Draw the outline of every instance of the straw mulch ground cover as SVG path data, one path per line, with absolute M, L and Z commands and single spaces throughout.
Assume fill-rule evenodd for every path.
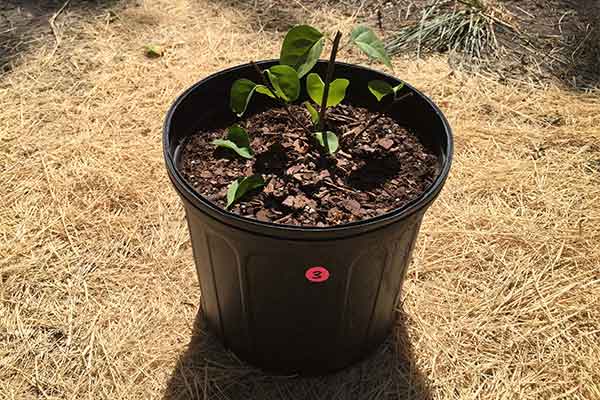
M 308 22 L 328 31 L 338 28 L 347 32 L 354 23 L 350 15 L 337 20 L 337 9 L 291 3 L 289 9 L 256 8 L 252 3 L 201 0 L 140 0 L 123 3 L 73 1 L 57 14 L 64 2 L 48 2 L 46 10 L 22 1 L 18 12 L 0 8 L 0 13 L 41 23 L 9 25 L 11 43 L 4 50 L 0 79 L 0 399 L 519 399 L 600 399 L 600 97 L 598 92 L 577 93 L 553 84 L 543 87 L 499 83 L 486 77 L 451 71 L 443 57 L 421 61 L 395 57 L 396 74 L 417 86 L 441 105 L 454 129 L 456 140 L 455 163 L 446 187 L 426 217 L 403 292 L 395 338 L 364 364 L 331 376 L 307 379 L 268 376 L 244 365 L 218 347 L 196 319 L 199 293 L 182 207 L 164 172 L 161 149 L 161 122 L 170 102 L 188 85 L 216 70 L 255 59 L 276 57 L 283 30 L 291 23 Z M 150 60 L 143 52 L 147 44 L 161 45 L 164 56 Z M 359 59 L 345 49 L 340 59 Z

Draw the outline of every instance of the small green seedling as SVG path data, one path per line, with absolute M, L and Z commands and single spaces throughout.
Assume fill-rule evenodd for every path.
M 265 182 L 262 176 L 258 175 L 250 175 L 252 176 L 238 178 L 229 185 L 227 191 L 227 201 L 226 208 L 228 208 L 248 192 L 254 189 L 264 186 Z
M 246 112 L 252 96 L 256 93 L 268 96 L 280 103 L 293 121 L 315 140 L 328 154 L 333 155 L 340 148 L 337 134 L 329 129 L 327 122 L 327 109 L 338 105 L 343 101 L 351 82 L 345 78 L 334 79 L 335 62 L 342 34 L 338 31 L 333 39 L 332 48 L 324 81 L 317 73 L 310 73 L 322 54 L 326 38 L 324 34 L 309 25 L 300 25 L 292 28 L 285 36 L 280 53 L 279 64 L 262 71 L 256 63 L 251 62 L 260 81 L 258 83 L 246 78 L 237 79 L 230 89 L 230 107 L 239 118 Z M 357 26 L 351 32 L 349 42 L 355 45 L 372 59 L 378 60 L 392 69 L 391 61 L 385 50 L 383 43 L 369 27 Z M 244 158 L 250 158 L 254 155 L 250 148 L 247 132 L 235 125 L 229 129 L 227 139 L 213 141 L 215 145 L 229 148 Z M 249 190 L 265 185 L 259 174 L 244 178 L 239 178 L 229 185 L 227 195 L 227 209 Z M 298 120 L 289 106 L 299 98 L 301 90 L 300 79 L 305 77 L 306 89 L 310 100 L 303 103 L 309 113 L 313 126 L 308 128 Z M 394 102 L 402 99 L 396 96 L 402 85 L 394 87 L 383 81 L 372 81 L 367 85 L 379 102 L 387 95 L 394 94 Z M 376 119 L 372 119 L 363 130 L 367 129 Z
M 324 109 L 322 104 L 325 103 L 325 107 L 333 107 L 341 103 L 345 96 L 347 88 L 350 82 L 346 79 L 336 79 L 330 83 L 328 96 L 326 100 L 323 100 L 325 85 L 318 74 L 314 73 L 310 73 L 307 77 L 306 81 L 307 91 L 311 99 L 317 104 L 321 104 L 322 109 Z M 315 118 L 309 107 L 316 111 L 310 103 L 306 103 L 305 105 L 311 114 L 311 118 L 315 124 L 319 126 L 319 131 L 315 133 L 315 138 L 320 145 L 331 154 L 335 153 L 339 146 L 338 137 L 331 131 L 323 131 L 325 125 L 320 123 L 322 120 L 318 113 Z
M 245 129 L 238 125 L 234 124 L 228 128 L 228 133 L 226 139 L 217 139 L 213 140 L 212 144 L 218 147 L 223 147 L 232 150 L 242 157 L 249 159 L 253 158 L 253 151 L 250 146 L 250 139 L 248 134 Z
M 319 132 L 315 133 L 315 137 L 318 143 L 324 148 L 331 154 L 334 154 L 338 150 L 339 146 L 339 142 L 338 138 L 334 133 L 330 131 L 326 131 L 325 134 L 323 132 Z

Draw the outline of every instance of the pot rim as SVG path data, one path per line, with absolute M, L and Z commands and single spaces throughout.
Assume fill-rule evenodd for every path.
M 168 110 L 163 126 L 163 153 L 167 170 L 169 177 L 179 194 L 194 205 L 200 211 L 207 214 L 223 223 L 248 231 L 269 236 L 297 238 L 305 240 L 320 240 L 330 238 L 353 236 L 361 232 L 374 230 L 411 216 L 429 206 L 441 190 L 447 178 L 452 161 L 453 151 L 453 139 L 451 127 L 439 107 L 430 99 L 411 85 L 389 74 L 371 68 L 349 63 L 335 61 L 336 65 L 365 70 L 379 75 L 389 80 L 404 83 L 405 87 L 426 101 L 432 107 L 437 117 L 442 121 L 447 146 L 446 151 L 441 154 L 443 158 L 439 174 L 427 190 L 414 199 L 402 206 L 375 217 L 337 225 L 321 227 L 313 226 L 303 226 L 261 221 L 241 216 L 221 208 L 207 199 L 191 187 L 176 168 L 175 154 L 170 154 L 171 142 L 170 138 L 172 118 L 177 111 L 180 104 L 186 99 L 188 95 L 196 90 L 206 82 L 217 77 L 250 67 L 251 63 L 242 64 L 221 70 L 202 79 L 191 86 L 180 94 Z M 269 59 L 255 62 L 259 65 L 278 63 L 279 59 Z M 320 64 L 328 61 L 319 60 Z

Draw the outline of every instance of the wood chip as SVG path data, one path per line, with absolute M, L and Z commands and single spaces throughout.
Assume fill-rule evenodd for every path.
M 343 202 L 344 209 L 345 208 L 353 214 L 353 215 L 360 216 L 362 215 L 362 208 L 359 202 L 353 199 L 349 199 Z
M 304 169 L 304 165 L 302 164 L 297 164 L 287 169 L 286 172 L 289 175 L 293 175 L 299 172 L 303 169 Z
M 263 209 L 264 210 L 259 210 L 256 214 L 256 218 L 260 221 L 267 222 L 271 220 L 268 215 L 267 211 Z
M 268 194 L 273 193 L 275 190 L 275 179 L 270 179 L 264 189 L 264 192 Z
M 297 195 L 295 196 L 289 196 L 281 203 L 284 205 L 291 208 L 296 209 L 302 209 L 308 207 L 312 209 L 316 208 L 317 204 L 315 201 L 303 195 Z
M 388 138 L 382 138 L 384 139 L 379 139 L 377 143 L 383 148 L 386 150 L 388 150 L 394 146 L 394 141 Z

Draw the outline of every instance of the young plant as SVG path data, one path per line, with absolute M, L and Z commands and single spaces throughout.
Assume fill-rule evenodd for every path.
M 328 107 L 333 107 L 342 102 L 345 97 L 347 89 L 350 83 L 347 79 L 333 79 L 336 58 L 342 34 L 338 31 L 334 38 L 325 80 L 324 82 L 317 73 L 312 73 L 307 76 L 306 85 L 309 96 L 315 103 L 319 105 L 319 113 L 317 113 L 315 108 L 308 102 L 303 103 L 310 113 L 313 124 L 318 125 L 318 130 L 315 134 L 315 138 L 319 144 L 331 154 L 335 153 L 339 146 L 339 141 L 337 136 L 334 132 L 327 130 L 326 119 L 326 111 Z M 370 57 L 379 60 L 392 69 L 391 62 L 386 52 L 383 44 L 369 27 L 362 26 L 358 26 L 351 32 L 351 42 Z
M 339 141 L 336 133 L 328 129 L 327 118 L 327 109 L 338 105 L 344 100 L 350 81 L 344 78 L 334 79 L 335 62 L 342 34 L 338 31 L 333 40 L 332 48 L 324 80 L 316 73 L 310 73 L 320 57 L 324 47 L 325 36 L 315 28 L 307 25 L 299 25 L 291 29 L 285 36 L 280 54 L 279 64 L 262 71 L 258 65 L 252 61 L 259 83 L 246 78 L 237 79 L 231 87 L 230 98 L 230 107 L 239 118 L 244 114 L 253 95 L 257 93 L 271 97 L 280 103 L 289 115 L 292 121 L 307 133 L 313 136 L 317 144 L 324 148 L 332 156 L 339 148 Z M 376 59 L 392 69 L 392 65 L 383 44 L 369 27 L 357 26 L 351 33 L 349 42 L 355 45 L 372 59 Z M 251 158 L 253 153 L 249 146 L 248 134 L 242 135 L 238 131 L 239 126 L 235 125 L 229 129 L 227 140 L 215 140 L 215 145 L 229 148 L 244 158 Z M 227 196 L 227 208 L 250 190 L 264 185 L 263 178 L 257 174 L 249 177 L 239 178 L 229 186 Z M 290 105 L 298 99 L 300 94 L 300 79 L 306 75 L 306 91 L 313 103 L 307 100 L 303 103 L 310 115 L 313 127 L 307 127 L 301 123 L 290 109 Z M 394 87 L 382 81 L 371 81 L 368 88 L 380 102 L 383 97 L 393 93 L 394 97 L 393 103 L 401 99 L 396 96 L 402 85 Z M 374 122 L 375 118 L 364 127 L 363 132 Z

